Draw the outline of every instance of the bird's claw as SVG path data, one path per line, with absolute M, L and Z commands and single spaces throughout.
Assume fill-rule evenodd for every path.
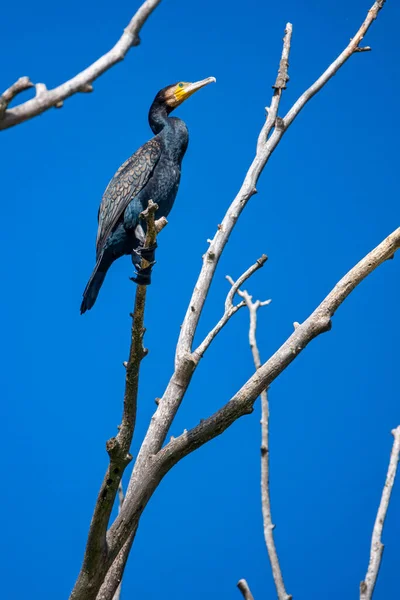
M 141 259 L 145 259 L 148 263 L 154 263 L 155 259 L 155 251 L 157 247 L 157 243 L 154 243 L 153 245 L 146 247 L 139 246 L 137 249 L 132 249 L 132 262 L 136 269 L 140 269 Z
M 151 276 L 152 268 L 155 263 L 155 251 L 157 247 L 157 242 L 152 245 L 147 247 L 139 247 L 132 251 L 132 262 L 137 272 L 131 280 L 139 285 L 150 285 L 151 281 Z M 146 260 L 148 265 L 142 269 L 141 264 L 142 259 Z
M 157 247 L 156 241 L 153 245 L 141 248 L 140 251 L 141 257 L 143 258 L 150 263 L 154 263 L 155 261 L 155 251 Z
M 156 261 L 152 261 L 148 266 L 144 268 L 140 268 L 136 267 L 137 271 L 137 273 L 133 276 L 135 277 L 130 278 L 133 282 L 139 285 L 146 285 L 146 286 L 151 284 L 151 278 L 152 268 L 154 265 Z

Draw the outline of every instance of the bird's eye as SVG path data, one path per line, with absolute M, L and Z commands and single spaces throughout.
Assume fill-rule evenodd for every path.
M 182 88 L 183 88 L 183 83 L 179 83 L 179 87 Z

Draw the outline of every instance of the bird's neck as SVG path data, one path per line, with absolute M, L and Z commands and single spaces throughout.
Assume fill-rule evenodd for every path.
M 155 103 L 150 107 L 149 118 L 150 127 L 155 134 L 161 134 L 159 137 L 163 147 L 163 153 L 165 157 L 169 157 L 173 161 L 180 164 L 188 146 L 188 133 L 186 125 L 181 119 L 169 117 L 169 111 L 164 104 Z
M 164 128 L 168 126 L 169 122 L 169 112 L 164 104 L 154 102 L 151 107 L 149 113 L 149 123 L 152 130 L 155 134 L 160 133 Z

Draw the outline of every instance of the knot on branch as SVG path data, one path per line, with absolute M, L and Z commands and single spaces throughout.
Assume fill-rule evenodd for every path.
M 111 437 L 106 443 L 106 449 L 112 463 L 115 464 L 121 465 L 123 469 L 131 462 L 132 458 L 131 454 L 125 452 L 117 438 L 118 437 Z

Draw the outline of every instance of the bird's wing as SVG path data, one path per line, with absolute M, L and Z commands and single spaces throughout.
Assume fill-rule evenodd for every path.
M 105 244 L 107 239 L 114 229 L 131 200 L 141 191 L 148 181 L 161 155 L 161 144 L 157 138 L 152 138 L 132 155 L 118 170 L 108 185 L 104 193 L 98 214 L 98 228 L 96 244 L 96 252 L 98 257 Z

